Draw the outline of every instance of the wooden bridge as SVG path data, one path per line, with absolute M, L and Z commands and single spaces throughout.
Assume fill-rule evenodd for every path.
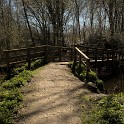
M 28 63 L 28 68 L 29 70 L 31 66 L 31 62 L 35 60 L 40 59 L 44 60 L 44 63 L 59 61 L 70 61 L 74 60 L 75 64 L 78 61 L 81 68 L 81 64 L 85 65 L 87 69 L 87 75 L 88 75 L 90 68 L 94 69 L 99 73 L 97 74 L 101 74 L 101 72 L 105 72 L 101 69 L 104 69 L 104 66 L 109 66 L 111 69 L 109 70 L 113 69 L 117 69 L 119 64 L 121 66 L 123 63 L 124 57 L 124 53 L 121 51 L 114 50 L 108 49 L 96 48 L 92 48 L 84 46 L 79 45 L 81 46 L 68 47 L 54 46 L 45 45 L 43 46 L 38 46 L 34 47 L 17 49 L 7 50 L 3 50 L 2 55 L 0 59 L 0 67 L 7 67 L 7 71 L 9 76 L 10 74 L 10 70 L 13 65 L 17 65 L 21 63 Z M 108 72 L 111 73 L 113 72 Z
M 92 48 L 84 46 L 77 46 L 76 45 L 75 50 L 74 54 L 75 52 L 74 62 L 77 62 L 78 61 L 81 68 L 81 64 L 82 64 L 86 65 L 87 69 L 87 73 L 88 75 L 88 71 L 91 69 L 95 70 L 98 74 L 100 76 L 104 75 L 104 76 L 106 75 L 117 74 L 118 72 L 119 67 L 121 71 L 124 71 L 123 69 L 124 61 L 124 55 L 123 51 L 114 50 L 110 49 L 96 48 Z

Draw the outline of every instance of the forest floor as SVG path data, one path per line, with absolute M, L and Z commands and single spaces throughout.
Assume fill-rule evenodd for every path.
M 58 63 L 50 63 L 47 65 L 36 70 L 33 78 L 31 82 L 23 89 L 24 91 L 24 96 L 23 107 L 19 112 L 19 116 L 17 119 L 17 124 L 82 124 L 82 113 L 83 109 L 82 104 L 82 98 L 84 97 L 86 98 L 90 96 L 93 100 L 100 97 L 105 95 L 101 94 L 93 93 L 87 89 L 84 85 L 84 82 L 81 81 L 76 77 L 72 74 L 67 62 L 60 62 Z

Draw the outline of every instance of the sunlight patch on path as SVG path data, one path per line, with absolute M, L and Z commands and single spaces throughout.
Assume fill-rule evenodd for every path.
M 67 66 L 68 63 L 64 63 L 60 62 L 62 63 L 50 63 L 40 70 L 38 72 L 34 77 L 29 85 L 33 85 L 33 89 L 28 89 L 32 91 L 25 94 L 24 103 L 24 107 L 20 112 L 20 114 L 19 119 L 17 123 L 20 124 L 81 124 L 81 117 L 80 119 L 81 111 L 81 97 L 86 94 L 90 93 L 91 92 L 84 88 L 84 83 L 82 82 L 76 77 L 72 74 L 70 69 Z

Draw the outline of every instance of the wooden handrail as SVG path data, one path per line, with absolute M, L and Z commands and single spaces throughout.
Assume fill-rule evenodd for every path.
M 87 60 L 87 59 L 91 59 L 85 55 L 79 48 L 75 47 L 75 48 L 81 55 L 83 57 Z
M 75 48 L 75 52 L 74 59 L 74 63 L 76 63 L 78 58 L 77 56 L 79 53 L 79 61 L 78 59 L 79 63 L 79 69 L 81 69 L 81 64 L 85 65 L 86 67 L 86 82 L 87 84 L 89 75 L 90 67 L 90 58 L 78 48 L 76 46 Z M 85 59 L 86 63 L 82 62 L 82 58 Z
M 72 61 L 74 57 L 74 62 L 75 62 L 79 61 L 80 67 L 81 65 L 81 63 L 87 67 L 87 75 L 90 67 L 89 68 L 89 64 L 91 59 L 95 60 L 95 64 L 97 64 L 98 60 L 100 60 L 101 58 L 102 61 L 111 60 L 124 59 L 124 55 L 123 51 L 119 51 L 107 49 L 97 48 L 93 48 L 82 46 L 76 46 L 72 48 L 71 47 L 55 46 L 45 45 L 41 45 L 43 46 L 38 46 L 26 48 L 15 49 L 7 50 L 3 50 L 3 52 L 1 54 L 0 64 L 6 64 L 8 67 L 8 73 L 11 63 L 17 63 L 24 60 L 24 61 L 28 61 L 29 65 L 31 62 L 31 60 L 39 57 L 44 58 L 44 59 L 46 62 L 49 61 L 49 58 L 54 56 L 53 54 L 55 53 L 56 54 L 57 53 L 57 55 L 60 61 L 62 60 L 62 56 L 65 51 L 65 49 L 68 54 L 70 51 L 70 58 Z M 30 69 L 30 64 L 29 66 Z M 55 57 L 57 56 L 55 55 Z
M 3 50 L 1 56 L 2 59 L 0 59 L 0 66 L 3 65 L 5 66 L 3 67 L 7 67 L 8 75 L 9 77 L 10 73 L 10 69 L 12 64 L 17 64 L 25 62 L 29 63 L 28 64 L 28 69 L 30 69 L 31 65 L 31 61 L 39 58 L 44 60 L 44 63 L 46 63 L 50 61 L 51 57 L 53 62 L 53 57 L 54 59 L 56 58 L 60 60 L 58 61 L 62 61 L 62 56 L 65 55 L 65 51 L 64 51 L 62 50 L 66 50 L 66 52 L 71 53 L 69 54 L 70 60 L 72 60 L 73 54 L 73 48 L 60 46 L 55 46 L 45 45 L 41 45 L 43 46 L 38 46 L 26 48 L 14 49 L 7 50 Z M 58 55 L 53 55 L 53 54 L 57 54 Z
M 15 49 L 7 50 L 3 50 L 3 52 L 10 52 L 21 51 L 29 49 L 27 48 L 21 48 L 19 49 Z M 42 45 L 44 46 L 41 46 L 29 47 L 31 49 L 42 48 L 46 46 L 47 45 Z

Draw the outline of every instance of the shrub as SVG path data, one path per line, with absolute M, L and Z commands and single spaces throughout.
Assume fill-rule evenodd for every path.
M 18 90 L 20 89 L 15 88 L 17 89 L 7 90 L 3 90 L 1 93 L 1 102 L 3 100 L 4 101 L 8 100 L 12 101 L 13 99 L 18 101 L 18 102 L 22 101 L 22 96 L 20 91 Z
M 9 124 L 13 123 L 13 116 L 12 118 L 13 114 L 9 109 L 8 110 L 5 106 L 3 107 L 2 108 L 1 104 L 4 104 L 0 102 L 0 123 L 3 124 Z
M 71 68 L 73 73 L 75 73 L 75 68 L 78 63 L 74 63 L 74 61 Z
M 85 123 L 88 124 L 124 124 L 124 94 L 122 93 L 119 94 L 113 95 L 109 95 L 105 97 L 103 97 L 100 101 L 95 104 L 92 111 L 90 111 L 90 115 L 85 115 L 89 117 L 85 118 Z
M 98 118 L 99 119 L 103 122 L 107 122 L 104 124 L 124 124 L 124 94 L 119 94 L 115 95 L 110 95 L 104 98 L 100 101 L 98 105 L 98 109 L 96 113 L 97 114 L 99 115 Z
M 71 68 L 73 63 L 73 61 L 70 61 L 68 65 L 69 68 Z
M 79 78 L 84 81 L 86 78 L 86 71 L 82 71 L 84 72 L 81 72 Z
M 99 81 L 97 75 L 94 71 L 90 71 L 88 77 L 88 81 L 95 83 L 96 83 L 97 79 L 99 82 L 100 80 Z M 86 71 L 85 70 L 81 72 L 79 77 L 81 77 L 79 78 L 83 80 L 86 79 Z
M 22 67 L 14 68 L 13 71 L 13 75 L 17 75 L 18 74 L 26 69 L 26 66 L 27 64 L 23 65 Z
M 26 64 L 20 67 L 16 68 L 13 69 L 12 75 L 17 75 L 21 72 L 28 69 L 28 64 L 26 62 Z M 32 70 L 37 68 L 43 65 L 43 61 L 40 59 L 37 60 L 31 63 L 31 68 Z
M 31 75 L 29 71 L 25 70 L 24 71 L 20 73 L 16 76 L 9 80 L 2 83 L 2 87 L 7 89 L 11 89 L 17 87 L 18 88 L 24 85 L 25 82 L 30 81 L 31 77 Z
M 30 80 L 32 76 L 33 75 L 29 72 L 31 71 L 25 70 L 23 72 L 19 73 L 19 76 L 18 74 L 17 78 L 21 77 L 19 78 L 23 78 L 24 82 L 30 81 Z
M 76 75 L 80 75 L 81 73 L 81 72 L 85 71 L 85 68 L 83 64 L 82 63 L 80 68 L 78 63 L 75 67 L 75 71 Z
M 43 65 L 43 63 L 41 59 L 37 60 L 34 62 L 34 68 L 37 68 Z
M 98 79 L 97 78 L 96 83 L 97 89 L 100 91 L 104 91 L 103 82 L 102 80 Z
M 97 78 L 98 79 L 97 75 L 94 71 L 90 71 L 88 76 L 88 80 L 94 83 L 96 83 Z
M 73 73 L 83 81 L 87 80 L 86 79 L 86 69 L 84 65 L 82 64 L 81 63 L 81 68 L 79 67 L 79 63 L 72 63 L 72 68 L 71 66 L 72 72 Z M 103 81 L 99 79 L 98 79 L 97 75 L 94 71 L 90 71 L 88 75 L 88 82 L 96 83 L 95 84 L 98 92 L 103 91 L 104 91 L 103 85 Z

